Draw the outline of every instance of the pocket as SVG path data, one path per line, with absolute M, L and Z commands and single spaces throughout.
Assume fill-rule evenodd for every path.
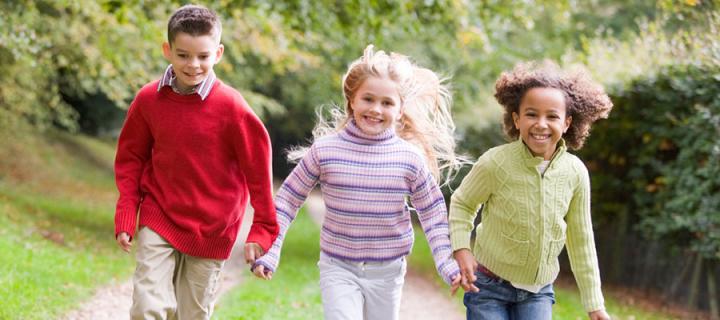
M 510 265 L 525 265 L 527 261 L 530 247 L 530 241 L 526 240 L 516 240 L 500 233 L 499 243 L 489 250 L 495 253 L 494 256 L 497 260 Z M 494 245 L 490 244 L 488 245 L 492 246 Z
M 492 278 L 488 276 L 485 273 L 478 271 L 475 272 L 476 280 L 474 283 L 477 286 L 489 285 L 496 281 L 497 279 Z

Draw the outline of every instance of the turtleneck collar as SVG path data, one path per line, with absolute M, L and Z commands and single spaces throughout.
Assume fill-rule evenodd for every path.
M 371 135 L 364 132 L 358 127 L 354 119 L 349 120 L 345 127 L 339 134 L 343 139 L 353 142 L 361 144 L 381 144 L 389 141 L 396 137 L 394 127 L 392 126 L 381 132 L 375 135 Z

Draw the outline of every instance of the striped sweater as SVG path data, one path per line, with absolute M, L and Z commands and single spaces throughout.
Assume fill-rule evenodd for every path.
M 430 246 L 438 272 L 447 283 L 460 271 L 452 257 L 445 201 L 419 150 L 408 142 L 396 136 L 392 128 L 374 136 L 366 135 L 351 120 L 342 131 L 319 139 L 309 148 L 308 152 L 284 182 L 276 195 L 275 202 L 280 233 L 269 251 L 256 262 L 273 271 L 278 266 L 282 244 L 289 227 L 310 191 L 319 182 L 326 207 L 326 213 L 321 231 L 320 246 L 324 253 L 335 258 L 352 261 L 388 261 L 408 255 L 412 248 L 414 237 L 409 209 L 405 202 L 408 197 L 418 213 L 419 220 Z

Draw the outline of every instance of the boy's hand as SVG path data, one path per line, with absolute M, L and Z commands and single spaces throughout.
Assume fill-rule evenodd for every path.
M 610 317 L 604 309 L 600 309 L 595 311 L 589 312 L 589 318 L 592 320 L 608 320 L 612 319 Z
M 247 264 L 253 265 L 257 259 L 264 255 L 264 251 L 260 246 L 259 244 L 255 243 L 246 243 L 244 247 L 244 250 L 245 260 Z
M 123 251 L 127 252 L 129 253 L 132 246 L 131 239 L 130 241 L 130 237 L 127 232 L 122 232 L 117 236 L 116 240 Z
M 259 264 L 254 267 L 253 272 L 256 277 L 266 280 L 271 280 L 272 278 L 273 272 L 269 270 L 266 270 L 264 266 L 260 264 Z
M 454 296 L 460 286 L 462 279 L 462 275 L 459 273 L 452 278 L 451 287 L 451 296 Z
M 454 259 L 456 260 L 460 268 L 461 278 L 460 286 L 467 292 L 477 292 L 480 290 L 473 284 L 477 279 L 475 275 L 475 270 L 477 270 L 478 264 L 475 258 L 469 249 L 464 248 L 462 249 L 456 250 L 453 254 Z

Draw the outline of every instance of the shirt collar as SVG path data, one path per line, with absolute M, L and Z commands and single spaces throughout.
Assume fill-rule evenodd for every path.
M 208 77 L 204 80 L 197 86 L 192 94 L 198 94 L 203 101 L 208 96 L 217 78 L 213 70 L 210 70 Z M 162 77 L 159 82 L 157 90 L 160 91 L 162 87 L 168 86 L 172 87 L 173 80 L 175 79 L 175 74 L 173 70 L 171 63 L 166 69 Z

